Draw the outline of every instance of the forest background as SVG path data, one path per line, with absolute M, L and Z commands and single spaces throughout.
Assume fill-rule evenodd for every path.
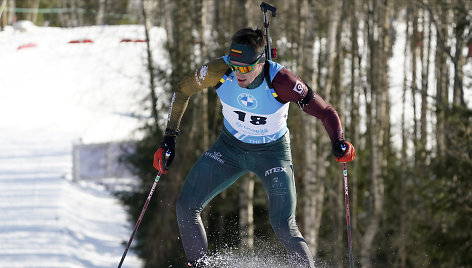
M 464 0 L 328 0 L 265 1 L 277 8 L 277 17 L 269 17 L 272 44 L 278 51 L 277 61 L 298 75 L 338 111 L 344 126 L 346 139 L 355 144 L 357 156 L 348 166 L 348 172 L 353 245 L 356 267 L 472 267 L 472 127 L 471 92 L 472 78 L 472 2 Z M 171 66 L 159 70 L 149 48 L 147 56 L 149 95 L 142 103 L 144 118 L 142 123 L 143 139 L 137 142 L 136 150 L 124 159 L 134 171 L 142 186 L 134 192 L 121 192 L 119 196 L 130 213 L 130 221 L 135 223 L 156 174 L 151 164 L 154 151 L 159 147 L 173 90 L 179 82 L 209 60 L 227 54 L 231 35 L 242 27 L 264 27 L 259 0 L 98 0 L 1 0 L 0 9 L 5 12 L 0 21 L 2 27 L 16 20 L 27 19 L 39 25 L 67 27 L 110 24 L 142 24 L 147 30 L 154 26 L 163 27 L 167 33 L 167 48 Z M 321 123 L 300 111 L 296 105 L 291 106 L 288 122 L 291 133 L 292 149 L 298 195 L 297 219 L 300 227 L 318 262 L 331 267 L 345 267 L 348 262 L 343 178 L 341 165 L 333 159 L 329 139 Z M 175 217 L 175 202 L 186 175 L 200 155 L 206 151 L 218 135 L 222 125 L 221 107 L 214 89 L 209 88 L 193 96 L 181 125 L 181 133 L 177 140 L 177 156 L 168 174 L 162 177 L 137 236 L 134 248 L 145 261 L 147 267 L 181 266 L 185 261 Z M 266 196 L 258 179 L 250 173 L 213 200 L 202 215 L 207 228 L 211 252 L 228 249 L 244 252 L 267 250 L 278 253 L 283 251 L 270 227 Z

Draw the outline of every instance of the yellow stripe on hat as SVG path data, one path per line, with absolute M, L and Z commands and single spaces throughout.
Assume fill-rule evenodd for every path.
M 232 52 L 241 53 L 242 53 L 242 51 L 233 49 L 231 49 Z
M 224 77 L 223 79 L 222 77 L 220 80 L 221 83 L 224 83 L 225 81 Z
M 278 94 L 274 92 L 274 93 L 271 94 L 275 97 L 278 97 Z

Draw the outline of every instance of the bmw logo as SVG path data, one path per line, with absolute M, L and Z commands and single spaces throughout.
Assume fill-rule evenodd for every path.
M 249 109 L 255 109 L 257 106 L 257 102 L 256 98 L 251 95 L 246 93 L 243 93 L 238 96 L 238 103 L 243 107 Z

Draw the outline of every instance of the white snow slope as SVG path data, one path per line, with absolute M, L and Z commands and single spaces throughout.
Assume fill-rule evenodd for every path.
M 122 206 L 104 187 L 92 182 L 72 182 L 72 144 L 80 142 L 90 143 L 123 140 L 136 138 L 137 120 L 119 115 L 139 112 L 139 100 L 146 95 L 145 42 L 120 42 L 124 39 L 138 40 L 144 38 L 143 26 L 123 26 L 103 26 L 72 28 L 31 27 L 22 32 L 9 28 L 0 33 L 0 267 L 116 267 L 124 250 L 124 245 L 133 229 Z M 162 45 L 165 35 L 163 29 L 153 28 L 151 34 L 154 57 L 166 64 L 166 55 L 162 54 Z M 123 267 L 141 267 L 142 263 L 131 250 L 125 260 Z M 89 39 L 91 43 L 70 43 L 68 42 Z M 28 48 L 18 49 L 25 44 L 35 44 Z

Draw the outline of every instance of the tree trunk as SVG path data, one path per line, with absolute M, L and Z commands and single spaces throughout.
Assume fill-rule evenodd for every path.
M 16 14 L 15 10 L 16 6 L 16 0 L 8 0 L 9 6 L 8 19 L 7 24 L 9 25 L 13 25 L 14 22 L 16 22 Z
M 371 0 L 369 3 L 369 12 L 367 25 L 368 33 L 368 44 L 371 51 L 370 56 L 370 68 L 368 78 L 371 87 L 370 102 L 368 114 L 368 139 L 370 142 L 370 168 L 371 190 L 374 204 L 373 211 L 368 221 L 365 232 L 362 238 L 361 253 L 361 263 L 363 267 L 372 267 L 371 261 L 373 252 L 372 251 L 374 239 L 378 231 L 383 207 L 383 183 L 382 170 L 384 162 L 384 157 L 383 153 L 384 147 L 384 135 L 385 129 L 382 122 L 385 122 L 386 110 L 386 93 L 382 92 L 389 92 L 385 88 L 385 76 L 389 73 L 384 73 L 387 69 L 385 59 L 386 39 L 385 35 L 389 35 L 390 6 L 381 6 L 377 8 L 377 0 Z M 376 36 L 373 31 L 383 17 L 382 31 Z M 384 39 L 379 40 L 375 37 Z
M 317 244 L 322 215 L 324 191 L 324 186 L 320 178 L 315 175 L 315 157 L 312 157 L 317 153 L 315 139 L 316 119 L 305 114 L 301 114 L 304 122 L 302 132 L 307 145 L 302 147 L 303 153 L 304 168 L 302 181 L 304 186 L 303 193 L 304 200 L 303 204 L 303 233 L 306 240 L 313 255 L 316 256 L 318 246 Z M 313 58 L 314 54 L 314 33 L 308 27 L 314 23 L 314 16 L 315 12 L 311 9 L 308 0 L 301 0 L 298 7 L 299 13 L 299 31 L 300 39 L 297 64 L 297 72 L 307 84 L 313 85 L 312 77 L 314 66 Z
M 170 1 L 172 0 L 163 0 L 163 10 L 166 10 L 163 14 L 165 19 L 164 20 L 164 27 L 166 31 L 167 37 L 168 47 L 172 48 L 175 47 L 175 41 L 174 32 L 173 27 L 174 29 L 174 23 L 172 17 L 172 9 L 171 5 L 175 4 Z
M 325 186 L 322 180 L 324 177 L 318 177 L 319 173 L 318 174 L 317 160 L 319 152 L 318 147 L 318 143 L 316 139 L 319 122 L 314 118 L 309 117 L 304 119 L 303 132 L 305 136 L 306 144 L 303 148 L 304 158 L 303 156 L 304 166 L 303 174 L 304 190 L 304 202 L 303 213 L 304 217 L 303 222 L 304 236 L 308 244 L 313 255 L 316 256 L 318 249 L 318 243 L 319 229 L 321 224 L 324 199 Z M 322 52 L 320 43 L 317 50 L 313 49 L 313 53 L 317 53 L 320 59 Z M 312 75 L 312 84 L 315 88 L 316 83 L 315 75 Z M 313 65 L 315 69 L 317 69 L 315 65 Z M 316 41 L 321 43 L 321 40 Z
M 333 86 L 334 80 L 335 63 L 336 55 L 336 36 L 340 19 L 341 0 L 334 0 L 332 4 L 333 6 L 330 17 L 329 22 L 327 45 L 328 62 L 327 67 L 328 68 L 327 73 L 325 88 L 323 93 L 325 98 L 328 98 L 331 94 Z
M 407 103 L 406 98 L 408 90 L 408 55 L 409 39 L 405 38 L 404 60 L 403 71 L 403 83 L 402 106 L 401 131 L 402 146 L 401 149 L 401 176 L 399 179 L 400 196 L 404 197 L 400 199 L 400 234 L 398 238 L 398 256 L 399 262 L 398 267 L 405 268 L 406 266 L 407 253 L 406 248 L 407 227 L 408 223 L 407 200 L 406 184 L 407 178 L 407 149 L 408 144 L 406 120 L 406 111 Z M 405 37 L 409 37 L 409 21 L 407 21 L 406 26 Z M 407 16 L 411 11 L 408 7 Z
M 422 73 L 421 104 L 420 127 L 420 143 L 422 148 L 423 148 L 421 157 L 423 164 L 426 157 L 427 141 L 427 121 L 427 110 L 428 104 L 427 100 L 429 83 L 428 84 L 429 76 L 429 70 L 431 39 L 431 20 L 426 18 L 428 17 L 425 10 L 423 13 L 423 34 L 421 59 L 422 65 Z
M 78 12 L 77 5 L 77 0 L 70 0 L 70 7 L 71 13 L 70 11 L 71 26 L 75 27 L 79 26 Z
M 106 6 L 106 1 L 108 0 L 99 0 L 98 3 L 98 11 L 96 17 L 96 25 L 103 25 L 104 23 L 105 10 Z M 144 6 L 144 1 L 146 0 L 142 0 L 143 3 L 142 3 Z
M 77 6 L 76 14 L 78 22 L 78 26 L 83 26 L 85 25 L 84 18 L 84 7 L 85 5 L 84 0 L 76 0 L 77 2 L 76 6 Z
M 448 80 L 449 74 L 447 60 L 447 55 L 438 43 L 440 41 L 437 35 L 435 48 L 436 52 L 436 57 L 435 66 L 436 70 L 435 74 L 436 78 L 436 132 L 435 130 L 436 135 L 437 153 L 438 157 L 444 156 L 447 147 L 446 134 L 446 129 L 445 125 L 446 121 L 446 112 L 448 108 L 449 85 Z M 445 37 L 447 27 L 444 26 L 449 24 L 448 11 L 442 10 L 440 16 L 442 23 L 441 25 L 435 25 L 437 33 Z M 444 44 L 445 46 L 449 46 L 449 44 Z
M 412 25 L 413 29 L 412 30 L 411 44 L 412 56 L 412 80 L 411 89 L 413 112 L 413 151 L 415 154 L 415 166 L 419 165 L 419 158 L 417 154 L 418 152 L 418 129 L 417 118 L 416 113 L 417 115 L 416 95 L 418 91 L 417 80 L 417 62 L 419 49 L 419 45 L 420 39 L 419 41 L 418 22 L 418 11 L 414 4 L 412 6 L 412 10 L 413 14 L 412 21 Z
M 30 16 L 29 20 L 35 24 L 36 24 L 38 14 L 39 4 L 40 1 L 38 0 L 34 0 L 32 4 L 33 11 L 30 15 Z
M 200 4 L 196 9 L 202 11 L 198 14 L 200 19 L 198 24 L 200 29 L 199 30 L 199 35 L 200 39 L 199 41 L 200 55 L 200 59 L 197 63 L 197 67 L 208 61 L 208 56 L 207 41 L 206 32 L 210 32 L 212 31 L 211 27 L 208 23 L 207 17 L 210 12 L 208 12 L 209 6 L 209 0 L 201 0 Z M 201 123 L 202 129 L 201 127 L 203 137 L 202 144 L 203 150 L 209 149 L 209 134 L 208 111 L 208 89 L 206 88 L 201 91 L 201 103 L 202 111 L 201 118 L 202 120 L 198 122 Z
M 317 241 L 322 218 L 322 211 L 324 204 L 325 185 L 323 181 L 326 179 L 327 171 L 327 158 L 331 151 L 329 138 L 322 124 L 316 120 L 315 131 L 304 130 L 307 137 L 314 140 L 312 149 L 315 153 L 312 153 L 313 161 L 306 162 L 306 172 L 305 176 L 306 182 L 307 200 L 305 216 L 308 221 L 305 225 L 311 226 L 312 230 L 309 230 L 309 243 L 313 253 L 316 257 L 318 246 Z M 317 70 L 318 75 L 322 74 L 321 70 L 326 66 L 327 72 L 324 78 L 320 77 L 312 78 L 313 82 L 318 81 L 316 84 L 321 84 L 322 80 L 326 81 L 325 85 L 318 88 L 317 92 L 330 104 L 335 69 L 336 49 L 336 34 L 340 18 L 340 6 L 342 2 L 339 0 L 335 0 L 329 10 L 330 12 L 328 28 L 328 37 L 326 41 L 326 50 L 322 49 L 323 42 L 320 38 L 320 49 L 318 53 Z M 325 63 L 322 59 L 325 50 L 328 58 Z M 312 150 L 307 148 L 306 155 Z M 316 170 L 310 170 L 313 166 Z M 305 160 L 306 161 L 309 155 L 307 155 Z
M 378 124 L 380 128 L 380 133 L 382 140 L 381 146 L 380 148 L 383 153 L 383 157 L 379 158 L 382 166 L 382 175 L 386 175 L 384 171 L 388 169 L 388 155 L 390 144 L 390 119 L 389 112 L 390 108 L 389 89 L 390 91 L 389 82 L 389 62 L 392 52 L 391 35 L 392 29 L 391 20 L 392 22 L 393 1 L 383 1 L 383 12 L 381 18 L 383 19 L 381 27 L 381 34 L 382 38 L 381 42 L 382 51 L 380 67 L 381 73 L 379 74 L 381 79 L 379 88 L 380 98 L 380 103 L 377 104 L 379 108 L 380 114 L 377 110 L 378 118 Z M 383 186 L 383 178 L 381 183 Z
M 368 72 L 368 82 L 370 85 L 370 101 L 367 105 L 368 135 L 370 156 L 369 160 L 370 172 L 370 180 L 372 184 L 370 192 L 375 192 L 374 183 L 380 175 L 380 166 L 378 162 L 379 144 L 379 136 L 375 127 L 376 126 L 375 113 L 376 115 L 375 107 L 377 80 L 376 68 L 378 67 L 374 59 L 379 56 L 377 54 L 378 49 L 376 43 L 374 43 L 373 29 L 375 26 L 374 15 L 373 15 L 376 5 L 375 0 L 370 0 L 368 4 L 368 17 L 367 21 L 368 39 L 368 44 L 370 51 L 369 59 L 370 63 L 370 68 Z M 362 239 L 361 252 L 361 261 L 362 267 L 371 268 L 371 251 L 373 239 L 377 231 L 378 225 L 376 215 L 371 215 L 368 221 L 367 227 Z
M 254 217 L 253 212 L 254 190 L 254 178 L 255 176 L 251 174 L 251 176 L 244 176 L 242 179 L 242 185 L 241 183 L 242 190 L 239 197 L 239 205 L 240 209 L 239 214 L 240 236 L 241 241 L 240 242 L 242 247 L 250 249 L 254 249 Z
M 360 104 L 358 88 L 358 77 L 360 77 L 361 59 L 358 42 L 358 37 L 357 30 L 358 32 L 357 9 L 357 1 L 353 0 L 350 3 L 351 43 L 351 85 L 350 89 L 351 111 L 351 117 L 349 127 L 349 129 L 345 132 L 350 133 L 350 137 L 345 137 L 351 140 L 355 147 L 359 150 L 360 143 L 360 115 L 359 108 Z M 358 205 L 356 196 L 357 194 L 357 176 L 353 176 L 351 180 L 351 193 L 350 197 L 351 211 L 351 224 L 353 230 L 357 230 L 357 209 Z M 358 166 L 355 161 L 350 165 L 353 174 L 358 174 Z
M 464 28 L 467 26 L 457 26 L 454 31 L 455 43 L 454 66 L 454 73 L 453 96 L 453 104 L 460 106 L 465 106 L 464 94 L 463 85 L 463 67 L 465 63 L 465 57 L 461 54 L 463 54 L 464 42 Z M 468 13 L 464 11 L 465 12 L 457 12 L 457 15 L 455 17 L 455 25 L 467 25 L 467 17 Z M 463 2 L 461 6 L 466 6 Z M 470 31 L 469 34 L 470 37 Z
M 337 59 L 335 71 L 335 90 L 334 94 L 335 98 L 331 103 L 335 106 L 341 120 L 345 125 L 346 121 L 346 96 L 343 83 L 344 79 L 344 51 L 343 44 L 341 41 L 341 37 L 344 29 L 349 28 L 346 24 L 346 20 L 348 4 L 346 0 L 342 0 L 336 8 L 340 8 L 341 12 L 339 18 L 338 28 L 336 31 L 336 53 Z M 335 249 L 335 253 L 336 259 L 342 260 L 345 255 L 346 249 L 345 245 L 347 244 L 343 239 L 345 233 L 346 219 L 344 205 L 345 205 L 344 186 L 344 182 L 341 178 L 340 174 L 337 180 L 336 201 L 336 205 L 337 217 L 335 226 L 337 226 L 337 246 Z
M 0 18 L 2 19 L 0 23 L 1 29 L 4 29 L 8 22 L 8 15 L 7 0 L 2 0 L 0 3 Z
M 150 19 L 147 14 L 151 14 L 149 8 L 151 7 L 149 1 L 143 1 L 142 2 L 142 16 L 143 14 L 145 32 L 147 49 L 147 66 L 149 77 L 149 81 L 150 97 L 152 102 L 151 105 L 151 115 L 154 121 L 154 124 L 157 130 L 159 126 L 158 125 L 159 120 L 158 116 L 157 101 L 157 96 L 155 90 L 156 86 L 155 85 L 155 76 L 152 52 L 150 43 L 150 39 L 149 30 L 152 25 Z
M 316 256 L 318 249 L 318 242 L 319 230 L 321 223 L 324 199 L 324 193 L 325 189 L 322 180 L 315 171 L 318 169 L 313 162 L 314 158 L 313 155 L 317 154 L 317 146 L 314 138 L 315 134 L 315 128 L 316 120 L 313 118 L 306 118 L 303 125 L 305 137 L 307 144 L 306 148 L 304 151 L 305 166 L 304 173 L 304 194 L 305 198 L 303 212 L 304 210 L 304 221 L 303 219 L 304 227 L 304 236 L 308 244 L 313 255 Z

